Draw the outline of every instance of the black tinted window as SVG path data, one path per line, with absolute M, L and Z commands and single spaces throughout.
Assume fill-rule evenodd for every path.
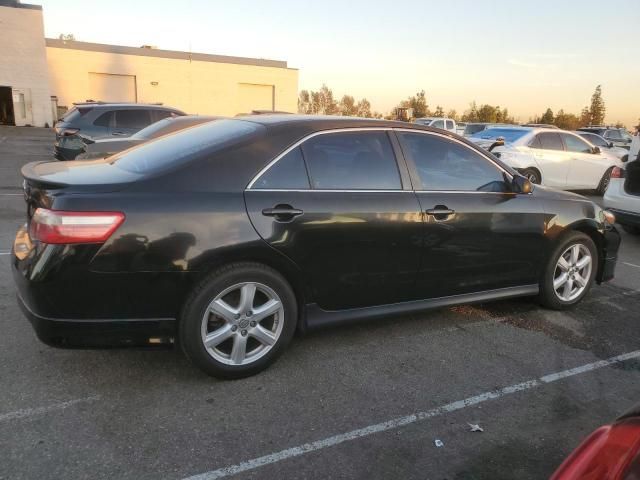
M 113 114 L 113 112 L 106 112 L 101 115 L 95 120 L 93 124 L 96 126 L 106 127 L 110 127 L 111 125 L 112 118 Z
M 453 129 L 454 127 L 453 121 L 449 120 L 446 120 L 446 128 L 449 129 Z
M 548 150 L 565 150 L 559 133 L 547 132 L 537 134 L 540 142 L 540 148 Z
M 592 148 L 584 141 L 580 138 L 576 136 L 570 134 L 566 134 L 562 134 L 567 151 L 573 152 L 590 153 L 592 152 Z
M 140 129 L 145 127 L 151 123 L 150 117 L 150 113 L 148 110 L 138 109 L 134 109 L 130 110 L 116 110 L 116 128 L 125 128 Z
M 589 141 L 593 144 L 600 147 L 608 147 L 608 143 L 601 137 L 597 135 L 593 134 L 583 133 L 585 134 L 580 134 L 581 136 Z
M 313 189 L 362 189 L 366 190 L 391 189 L 401 189 L 401 183 L 395 157 L 388 137 L 386 132 L 372 132 L 361 132 L 324 134 L 312 138 L 303 144 L 303 152 L 309 172 Z
M 506 187 L 503 176 L 502 171 L 490 161 L 471 149 L 458 143 L 436 135 L 405 133 L 400 134 L 405 152 L 414 162 L 423 190 L 481 191 L 505 191 Z
M 309 189 L 309 182 L 307 172 L 300 148 L 298 147 L 288 153 L 279 160 L 266 172 L 257 181 L 252 187 L 258 189 Z

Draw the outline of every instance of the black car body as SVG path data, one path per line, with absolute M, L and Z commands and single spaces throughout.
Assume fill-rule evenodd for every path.
M 75 158 L 81 160 L 103 158 L 130 148 L 137 146 L 154 139 L 187 128 L 222 118 L 223 117 L 209 116 L 185 115 L 183 116 L 171 116 L 163 119 L 152 124 L 129 137 L 121 138 L 106 138 L 94 140 L 83 138 L 84 145 L 82 149 L 82 153 Z
M 230 274 L 226 269 L 230 264 L 267 269 L 289 285 L 294 299 L 284 317 L 299 330 L 347 321 L 456 304 L 538 294 L 547 281 L 542 278 L 549 259 L 567 238 L 577 235 L 598 250 L 591 278 L 598 282 L 612 279 L 620 237 L 598 206 L 581 196 L 537 186 L 532 193 L 527 181 L 495 157 L 456 135 L 440 130 L 397 122 L 347 118 L 265 115 L 203 124 L 102 160 L 65 163 L 32 163 L 22 168 L 30 224 L 18 232 L 14 247 L 13 270 L 20 303 L 43 342 L 59 346 L 167 343 L 186 332 L 178 333 L 193 301 L 209 283 Z M 47 243 L 37 240 L 53 221 L 45 220 L 56 213 L 113 212 L 116 229 L 88 243 Z M 40 208 L 38 223 L 31 217 Z
M 54 145 L 54 157 L 58 160 L 72 160 L 82 153 L 84 147 L 83 138 L 95 139 L 106 138 L 125 138 L 158 121 L 168 117 L 186 115 L 178 109 L 152 104 L 88 102 L 75 104 L 55 125 L 56 138 Z

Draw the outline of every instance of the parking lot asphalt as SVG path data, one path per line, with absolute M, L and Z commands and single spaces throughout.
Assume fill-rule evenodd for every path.
M 452 308 L 320 331 L 296 339 L 277 364 L 257 376 L 237 381 L 218 381 L 198 372 L 177 350 L 60 350 L 41 345 L 16 305 L 8 254 L 16 228 L 24 221 L 25 209 L 20 186 L 19 166 L 29 161 L 51 158 L 52 132 L 44 129 L 0 128 L 0 479 L 95 479 L 280 478 L 535 479 L 548 477 L 562 460 L 588 433 L 640 402 L 640 238 L 624 234 L 615 281 L 599 286 L 575 309 L 563 312 L 548 311 L 525 299 Z M 478 425 L 484 430 L 472 432 L 470 425 Z

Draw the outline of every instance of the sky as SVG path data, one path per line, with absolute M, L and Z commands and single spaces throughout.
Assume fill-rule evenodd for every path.
M 345 94 L 370 100 L 373 109 L 386 114 L 403 99 L 425 89 L 430 109 L 439 105 L 463 113 L 472 101 L 505 107 L 522 122 L 549 108 L 578 114 L 588 104 L 596 85 L 601 84 L 607 108 L 606 122 L 637 126 L 640 116 L 640 0 L 608 2 L 585 0 L 494 0 L 397 0 L 393 2 L 349 0 L 296 1 L 242 0 L 171 0 L 22 0 L 43 5 L 46 37 L 58 37 L 61 33 L 74 34 L 75 40 L 131 46 L 152 45 L 162 49 L 286 60 L 289 67 L 299 69 L 299 89 L 317 89 L 326 83 L 338 98 Z

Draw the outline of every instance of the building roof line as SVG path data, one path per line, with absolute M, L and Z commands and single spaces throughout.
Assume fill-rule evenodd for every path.
M 46 38 L 45 41 L 47 47 L 89 51 L 162 58 L 222 63 L 281 68 L 288 68 L 286 61 L 230 56 L 222 55 L 166 50 L 151 48 L 140 48 L 124 46 L 105 44 Z

